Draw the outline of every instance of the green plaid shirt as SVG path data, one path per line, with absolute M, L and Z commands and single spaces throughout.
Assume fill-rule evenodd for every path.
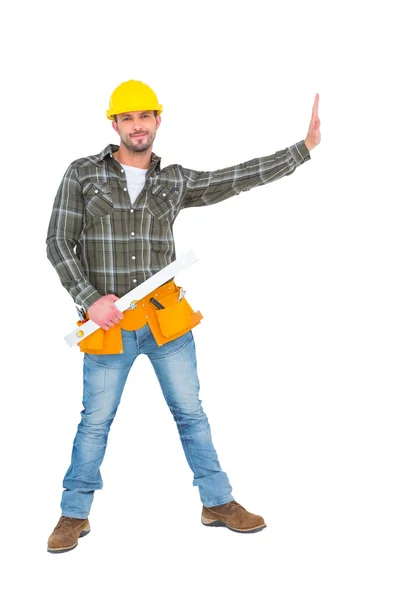
M 299 165 L 311 158 L 303 140 L 296 144 L 272 155 L 251 160 L 238 165 L 214 171 L 195 171 L 176 164 L 160 169 L 160 158 L 153 153 L 143 189 L 132 206 L 130 199 L 125 172 L 121 165 L 112 155 L 120 147 L 110 144 L 99 154 L 75 160 L 66 171 L 55 198 L 47 234 L 47 256 L 56 270 L 64 287 L 68 290 L 75 303 L 87 309 L 102 296 L 111 293 L 121 297 L 176 259 L 173 232 L 173 224 L 181 209 L 211 205 L 250 189 L 292 174 Z

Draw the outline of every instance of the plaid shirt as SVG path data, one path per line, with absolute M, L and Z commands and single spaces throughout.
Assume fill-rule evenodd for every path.
M 110 144 L 99 154 L 75 160 L 67 169 L 56 195 L 47 234 L 47 256 L 56 270 L 62 283 L 77 304 L 87 309 L 104 295 L 112 293 L 121 297 L 176 259 L 173 232 L 173 223 L 182 208 L 211 205 L 253 188 L 292 174 L 299 165 L 311 158 L 303 140 L 296 144 L 272 155 L 251 160 L 238 165 L 214 171 L 205 172 L 188 169 L 176 164 L 160 169 L 160 157 L 152 153 L 144 187 L 132 206 L 130 199 L 124 169 L 112 155 L 120 147 Z

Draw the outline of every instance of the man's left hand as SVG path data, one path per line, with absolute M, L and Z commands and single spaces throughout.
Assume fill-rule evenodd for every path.
M 320 120 L 318 116 L 319 93 L 317 93 L 315 98 L 314 105 L 312 111 L 312 117 L 310 122 L 309 129 L 307 135 L 305 139 L 305 144 L 310 152 L 315 147 L 320 143 L 321 138 L 320 129 Z

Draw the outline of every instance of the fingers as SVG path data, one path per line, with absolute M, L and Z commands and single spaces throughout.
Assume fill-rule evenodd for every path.
M 97 318 L 96 316 L 92 316 L 91 319 L 94 323 L 100 327 L 105 331 L 107 331 L 109 330 L 109 326 L 107 324 L 105 320 Z
M 122 320 L 124 316 L 121 312 L 117 310 L 114 305 L 105 312 L 104 309 L 101 311 L 92 311 L 89 315 L 92 321 L 106 331 L 110 328 L 115 326 L 119 324 L 120 320 Z
M 312 111 L 312 119 L 314 119 L 318 117 L 319 98 L 319 94 L 317 93 L 315 97 L 315 99 Z
M 114 323 L 118 324 L 119 320 L 123 319 L 124 316 L 122 312 L 113 304 L 113 308 L 115 309 L 115 316 L 118 317 L 118 321 L 114 321 Z M 108 297 L 109 298 L 114 302 L 116 302 L 120 298 L 113 294 L 109 294 Z
M 124 317 L 123 313 L 117 309 L 114 305 L 108 314 L 108 319 L 109 323 L 116 324 L 118 324 Z
M 122 320 L 124 316 L 122 312 L 116 307 L 115 302 L 120 299 L 115 294 L 108 294 L 97 301 L 88 309 L 89 318 L 105 331 L 107 331 L 112 327 L 119 324 L 120 320 Z
M 117 317 L 119 316 L 117 314 L 110 316 L 110 318 L 109 323 L 108 321 L 109 326 L 113 326 L 114 324 L 118 325 L 121 319 L 121 317 Z
M 120 311 L 112 312 L 110 311 L 102 320 L 97 323 L 98 324 L 106 331 L 118 324 L 123 317 L 123 315 Z

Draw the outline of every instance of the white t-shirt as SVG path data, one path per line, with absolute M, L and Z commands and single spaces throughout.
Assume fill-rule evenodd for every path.
M 126 174 L 128 189 L 129 194 L 132 206 L 144 186 L 147 169 L 143 169 L 127 165 L 120 163 L 124 169 Z

